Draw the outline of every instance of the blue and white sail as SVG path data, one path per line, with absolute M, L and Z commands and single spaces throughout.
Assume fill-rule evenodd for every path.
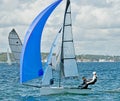
M 24 41 L 21 57 L 20 66 L 20 82 L 22 83 L 27 81 L 30 80 L 37 78 L 43 75 L 43 71 L 41 59 L 41 49 L 40 51 L 41 45 L 41 38 L 43 29 L 46 22 L 48 18 L 52 12 L 58 5 L 62 0 L 57 0 L 41 12 L 34 20 L 30 26 L 26 34 Z

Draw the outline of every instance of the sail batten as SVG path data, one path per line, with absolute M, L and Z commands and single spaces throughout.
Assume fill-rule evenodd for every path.
M 67 24 L 64 26 L 72 26 L 72 24 Z

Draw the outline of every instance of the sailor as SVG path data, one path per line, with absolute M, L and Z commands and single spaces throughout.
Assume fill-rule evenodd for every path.
M 93 72 L 93 76 L 92 79 L 91 79 L 85 83 L 88 85 L 91 85 L 96 83 L 97 81 L 97 76 L 96 72 Z
M 53 85 L 54 83 L 54 79 L 52 79 L 54 78 L 50 79 L 50 85 Z
M 88 88 L 87 79 L 84 77 L 82 77 L 83 83 L 82 84 L 78 86 L 78 88 L 83 89 L 87 89 Z
M 91 85 L 96 83 L 97 79 L 97 77 L 96 72 L 93 72 L 93 78 L 89 80 L 88 80 L 84 77 L 82 77 L 83 83 L 82 84 L 78 86 L 78 88 L 83 89 L 87 89 L 89 84 L 90 85 Z

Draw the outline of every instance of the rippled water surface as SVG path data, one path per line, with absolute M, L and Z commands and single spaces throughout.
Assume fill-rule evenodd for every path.
M 40 89 L 38 88 L 26 86 L 19 83 L 19 66 L 15 64 L 8 66 L 7 64 L 1 63 L 0 64 L 0 101 L 104 101 L 120 101 L 120 63 L 118 62 L 102 63 L 104 62 L 99 63 L 95 62 L 96 63 L 78 63 L 79 71 L 81 77 L 85 75 L 88 79 L 89 78 L 92 76 L 92 72 L 95 71 L 96 71 L 98 76 L 98 80 L 96 84 L 95 85 L 89 86 L 94 92 L 90 94 L 84 94 L 80 95 L 76 94 L 64 94 L 54 95 L 44 96 L 40 96 Z M 36 83 L 40 81 L 39 79 L 36 79 L 35 82 Z M 72 81 L 71 84 L 73 83 Z

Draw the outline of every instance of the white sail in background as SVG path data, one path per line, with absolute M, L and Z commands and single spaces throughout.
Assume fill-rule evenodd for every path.
M 10 58 L 9 49 L 7 49 L 7 61 L 8 65 L 12 65 L 11 59 Z
M 70 0 L 67 0 L 67 3 L 64 16 L 63 30 L 62 41 L 61 57 L 61 65 L 62 63 L 61 67 L 62 71 L 63 72 L 65 77 L 76 77 L 80 76 L 78 74 L 78 70 L 76 61 L 75 52 L 73 40 L 72 29 L 71 13 L 71 9 Z
M 8 39 L 9 43 L 9 45 L 10 47 L 16 62 L 17 63 L 19 64 L 20 62 L 20 56 L 22 47 L 22 43 L 18 35 L 14 29 L 9 33 Z

